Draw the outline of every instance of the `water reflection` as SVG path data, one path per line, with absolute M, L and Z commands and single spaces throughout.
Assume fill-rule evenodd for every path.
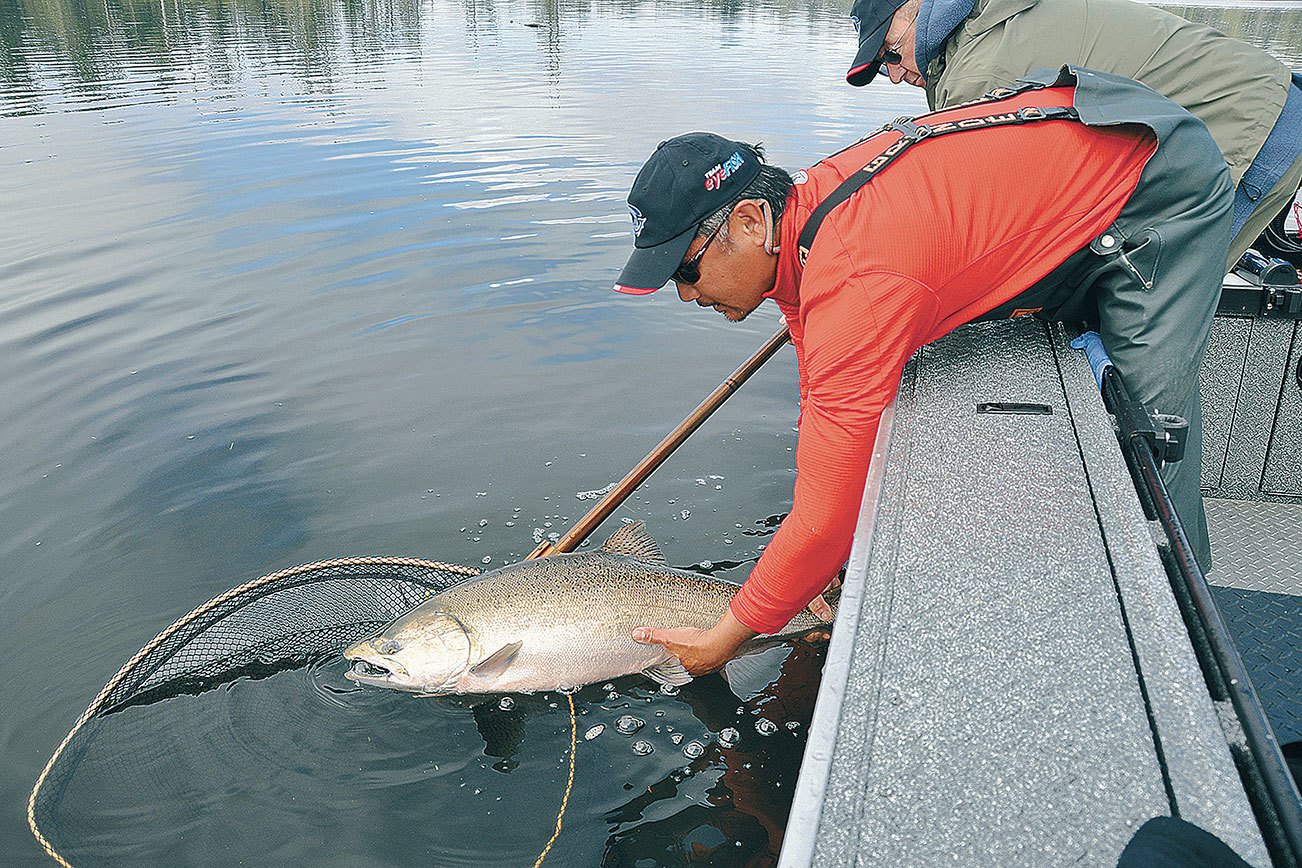
M 208 85 L 225 88 L 250 67 L 273 67 L 298 79 L 309 92 L 330 92 L 345 67 L 365 66 L 439 50 L 442 32 L 428 28 L 431 15 L 421 0 L 308 0 L 304 2 L 276 2 L 204 0 L 108 0 L 93 5 L 64 0 L 5 0 L 0 18 L 0 97 L 7 113 L 19 114 L 46 110 L 37 85 L 56 88 L 81 103 L 112 101 L 123 96 L 113 85 L 148 78 L 154 98 L 173 98 L 194 82 L 190 75 L 172 76 L 202 69 Z M 521 5 L 482 0 L 460 0 L 461 13 L 471 46 L 497 42 L 505 28 L 531 30 L 538 59 L 516 58 L 521 76 L 538 73 L 554 84 L 562 74 L 568 46 L 581 37 L 590 20 L 618 18 L 648 7 L 664 7 L 658 0 L 619 0 L 600 4 L 587 0 L 529 0 Z M 680 8 L 726 26 L 757 12 L 833 20 L 848 33 L 843 5 L 837 0 L 764 0 L 760 5 L 730 0 L 710 0 L 704 4 L 682 3 Z
M 1302 6 L 1292 2 L 1281 8 L 1267 1 L 1259 4 L 1200 5 L 1160 4 L 1162 8 L 1189 20 L 1207 25 L 1265 49 L 1294 70 L 1302 66 Z

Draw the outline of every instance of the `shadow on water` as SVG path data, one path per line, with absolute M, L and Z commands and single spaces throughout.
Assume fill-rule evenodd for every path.
M 790 807 L 790 787 L 797 777 L 808 725 L 812 716 L 825 647 L 796 642 L 787 653 L 777 678 L 741 705 L 716 676 L 686 686 L 679 697 L 690 706 L 694 717 L 717 733 L 735 727 L 749 743 L 748 751 L 733 751 L 714 741 L 701 755 L 606 816 L 607 820 L 624 826 L 609 837 L 603 863 L 610 866 L 712 864 L 757 866 L 776 864 Z M 713 785 L 704 794 L 706 802 L 656 818 L 658 805 L 678 799 L 683 782 L 693 774 L 711 769 L 717 774 Z

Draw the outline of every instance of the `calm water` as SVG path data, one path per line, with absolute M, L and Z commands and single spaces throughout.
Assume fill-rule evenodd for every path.
M 0 629 L 6 697 L 0 724 L 0 852 L 23 863 L 42 858 L 24 827 L 25 793 L 64 733 L 117 667 L 174 618 L 237 583 L 292 564 L 351 554 L 403 554 L 490 567 L 514 561 L 582 515 L 591 502 L 577 496 L 614 482 L 778 325 L 765 310 L 739 326 L 679 304 L 671 292 L 636 300 L 608 292 L 630 245 L 623 196 L 643 159 L 661 138 L 698 128 L 765 142 L 775 163 L 803 167 L 891 117 L 923 109 L 914 89 L 843 85 L 854 42 L 840 3 L 533 2 L 0 0 L 0 399 L 8 410 L 0 419 Z M 159 772 L 184 744 L 198 802 L 183 807 L 146 788 L 109 807 L 93 844 L 102 861 L 128 863 L 531 864 L 552 832 L 565 783 L 569 725 L 563 697 L 522 697 L 513 709 L 352 688 L 336 660 L 156 705 L 120 726 L 121 762 Z M 817 649 L 772 654 L 773 686 L 742 702 L 715 678 L 662 697 L 637 678 L 581 692 L 576 782 L 550 864 L 770 864 L 778 851 L 822 660 Z M 742 580 L 790 502 L 795 406 L 794 358 L 779 355 L 616 514 L 645 520 L 672 563 Z M 1186 14 L 1233 28 L 1302 66 L 1298 12 L 1192 9 Z M 615 729 L 625 713 L 647 722 L 634 737 Z M 728 727 L 741 733 L 735 748 L 716 743 Z

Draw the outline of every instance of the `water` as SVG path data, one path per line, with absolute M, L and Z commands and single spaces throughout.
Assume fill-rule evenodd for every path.
M 7 411 L 0 419 L 0 611 L 6 708 L 0 726 L 0 852 L 22 864 L 41 858 L 24 822 L 26 792 L 64 733 L 116 668 L 174 618 L 233 585 L 292 564 L 351 554 L 406 554 L 489 568 L 514 561 L 568 526 L 778 326 L 772 310 L 737 325 L 678 303 L 671 292 L 634 300 L 608 291 L 630 246 L 624 197 L 637 169 L 658 140 L 696 128 L 764 142 L 778 165 L 803 167 L 891 117 L 922 110 L 921 93 L 880 83 L 859 91 L 841 83 L 854 46 L 841 2 L 493 2 L 0 0 L 0 399 Z M 119 717 L 121 760 L 164 773 L 176 761 L 193 804 L 146 792 L 105 810 L 89 834 L 103 861 L 531 864 L 551 834 L 566 782 L 569 723 L 564 696 L 518 697 L 512 706 L 391 694 L 345 683 L 339 660 L 129 711 Z M 575 787 L 548 864 L 772 863 L 778 851 L 817 684 L 822 652 L 801 646 L 769 660 L 775 683 L 742 703 L 713 678 L 667 696 L 637 678 L 580 691 Z M 595 535 L 604 539 L 619 518 L 644 518 L 671 563 L 741 580 L 790 504 L 796 387 L 790 351 L 778 355 Z M 1297 65 L 1297 12 L 1190 11 L 1224 18 Z M 616 724 L 626 714 L 648 724 L 630 738 Z

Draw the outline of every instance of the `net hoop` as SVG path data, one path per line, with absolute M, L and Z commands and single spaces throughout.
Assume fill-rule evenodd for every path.
M 124 680 L 133 674 L 140 663 L 178 632 L 206 614 L 240 596 L 294 577 L 332 568 L 384 566 L 413 567 L 472 577 L 482 573 L 478 569 L 459 565 L 407 557 L 378 556 L 374 557 L 345 557 L 299 565 L 259 577 L 222 593 L 178 619 L 147 643 L 120 668 L 95 697 L 60 743 L 36 780 L 27 801 L 27 820 L 29 828 L 37 842 L 49 857 L 65 868 L 72 868 L 71 863 L 63 857 L 41 831 L 36 818 L 37 802 L 40 791 L 60 758 L 80 730 L 91 720 L 104 711 L 109 699 Z M 250 595 L 248 603 L 258 598 Z

